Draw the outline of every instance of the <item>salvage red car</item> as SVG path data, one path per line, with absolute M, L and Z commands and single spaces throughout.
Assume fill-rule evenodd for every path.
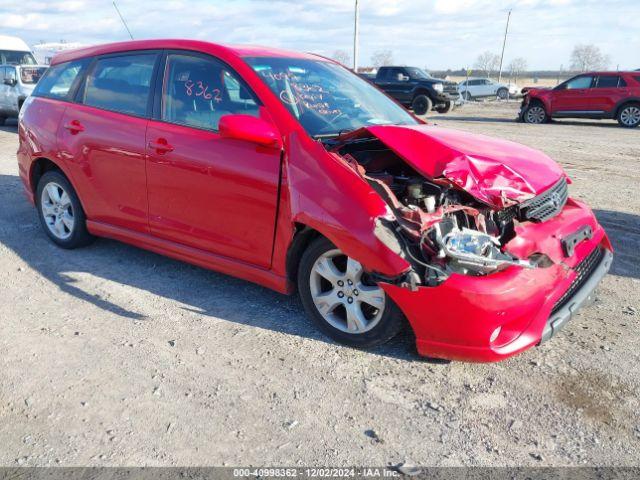
M 418 352 L 423 356 L 476 361 L 502 360 L 552 337 L 588 299 L 612 262 L 612 246 L 588 206 L 568 196 L 568 178 L 559 165 L 540 152 L 514 143 L 425 124 L 380 91 L 339 64 L 318 56 L 257 47 L 229 47 L 187 40 L 148 40 L 91 47 L 59 54 L 24 105 L 19 118 L 19 170 L 27 195 L 37 208 L 44 231 L 61 248 L 85 246 L 95 236 L 112 238 L 201 266 L 233 275 L 288 294 L 298 290 L 308 316 L 331 338 L 351 346 L 369 347 L 390 340 L 408 322 L 415 334 Z
M 633 128 L 640 125 L 640 72 L 595 72 L 580 74 L 566 81 L 551 89 L 545 88 L 523 89 L 524 96 L 518 118 L 527 123 L 543 123 L 553 118 L 615 119 L 622 127 Z

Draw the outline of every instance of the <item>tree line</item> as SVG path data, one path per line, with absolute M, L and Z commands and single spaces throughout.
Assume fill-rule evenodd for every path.
M 604 53 L 595 45 L 586 45 L 580 44 L 575 46 L 571 54 L 569 63 L 571 71 L 580 72 L 596 70 L 605 70 L 610 66 L 611 60 L 610 56 Z M 500 56 L 490 51 L 486 51 L 478 56 L 474 65 L 474 70 L 479 72 L 488 77 L 499 70 Z M 392 50 L 377 50 L 370 56 L 370 67 L 376 68 L 395 64 Z M 528 66 L 526 58 L 520 57 L 515 57 L 508 62 L 503 72 L 513 78 L 517 79 L 519 75 L 526 71 Z M 346 66 L 351 66 L 351 56 L 346 50 L 337 50 L 333 53 L 332 58 Z

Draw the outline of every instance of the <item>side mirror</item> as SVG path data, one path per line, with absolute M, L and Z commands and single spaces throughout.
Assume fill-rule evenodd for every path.
M 252 143 L 267 147 L 272 147 L 278 149 L 281 147 L 281 143 L 278 132 L 272 124 L 262 119 L 253 116 L 242 114 L 229 114 L 221 117 L 219 123 L 219 132 L 222 138 L 226 138 L 246 141 Z
M 5 78 L 4 80 L 4 84 L 12 87 L 16 85 L 17 84 L 17 80 L 14 78 Z

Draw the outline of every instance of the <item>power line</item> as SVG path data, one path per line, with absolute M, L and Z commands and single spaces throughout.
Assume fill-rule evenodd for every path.
M 498 82 L 502 81 L 501 80 L 503 62 L 504 54 L 506 43 L 508 33 L 509 23 L 511 12 L 509 9 L 508 13 L 505 31 L 503 43 L 501 56 L 500 59 L 499 71 Z
M 131 39 L 132 40 L 134 40 L 134 38 L 130 31 L 124 18 L 118 8 L 116 4 L 115 0 L 112 3 L 118 14 L 121 20 Z

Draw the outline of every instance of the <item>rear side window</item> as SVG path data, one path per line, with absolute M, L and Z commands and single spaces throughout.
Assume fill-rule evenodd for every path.
M 602 76 L 598 77 L 597 88 L 617 88 L 623 86 L 627 86 L 623 79 L 619 76 L 609 75 L 605 75 L 607 76 Z
M 148 108 L 151 82 L 154 68 L 158 55 L 153 53 L 149 54 L 128 55 L 98 59 L 93 70 L 88 77 L 84 92 L 83 104 L 108 110 L 139 116 L 145 116 Z
M 634 78 L 639 84 L 640 82 L 640 76 L 635 76 Z
M 209 130 L 217 130 L 221 115 L 237 113 L 258 116 L 258 104 L 242 80 L 223 63 L 211 58 L 178 54 L 169 54 L 167 60 L 162 98 L 162 110 L 161 117 L 163 121 Z
M 76 61 L 68 62 L 52 66 L 46 71 L 34 90 L 33 95 L 61 99 L 66 99 L 73 85 L 80 77 L 81 71 L 85 68 L 88 63 L 88 59 L 84 59 Z

